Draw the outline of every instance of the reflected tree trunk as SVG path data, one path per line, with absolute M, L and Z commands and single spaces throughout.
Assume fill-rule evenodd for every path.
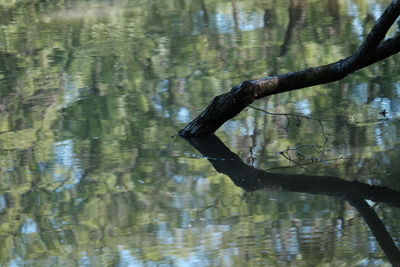
M 208 25 L 209 23 L 209 15 L 208 10 L 204 1 L 205 0 L 200 0 L 199 2 L 201 7 L 202 13 L 203 11 L 203 16 L 205 24 Z
M 237 0 L 231 0 L 232 8 L 233 17 L 235 30 L 238 30 L 239 28 L 239 20 L 238 5 Z
M 289 12 L 289 23 L 286 30 L 284 42 L 281 47 L 279 56 L 285 56 L 286 54 L 291 41 L 293 39 L 293 35 L 296 29 L 297 29 L 304 23 L 305 19 L 305 1 L 303 0 L 292 0 L 290 1 Z
M 274 190 L 326 195 L 348 201 L 362 216 L 390 262 L 395 266 L 399 266 L 400 260 L 400 252 L 384 225 L 374 210 L 367 204 L 366 200 L 385 203 L 400 208 L 400 192 L 386 187 L 371 185 L 355 181 L 348 181 L 341 178 L 328 176 L 298 175 L 280 174 L 272 173 L 257 169 L 244 163 L 239 156 L 233 153 L 215 134 L 207 137 L 193 138 L 185 139 L 204 156 L 212 164 L 216 171 L 225 174 L 233 181 L 235 185 L 251 192 L 259 190 Z
M 400 35 L 384 40 L 389 29 L 400 15 L 400 0 L 393 0 L 386 10 L 385 10 L 361 45 L 353 55 L 346 58 L 330 64 L 321 66 L 308 68 L 303 70 L 263 78 L 256 80 L 247 80 L 233 87 L 229 92 L 215 97 L 205 110 L 196 118 L 192 121 L 183 129 L 179 131 L 179 135 L 184 137 L 205 136 L 212 134 L 224 123 L 238 114 L 245 108 L 256 100 L 275 94 L 299 89 L 316 85 L 333 82 L 341 79 L 354 72 L 400 52 Z
M 339 7 L 339 3 L 338 0 L 328 0 L 328 11 L 331 17 L 332 16 L 337 23 L 340 19 Z

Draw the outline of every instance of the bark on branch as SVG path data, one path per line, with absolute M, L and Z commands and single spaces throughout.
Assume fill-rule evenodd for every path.
M 400 35 L 384 40 L 388 31 L 400 14 L 400 0 L 393 0 L 380 17 L 371 31 L 357 50 L 352 56 L 327 65 L 309 68 L 304 70 L 262 78 L 257 80 L 251 80 L 245 81 L 234 87 L 228 92 L 215 97 L 205 110 L 196 118 L 183 129 L 178 134 L 183 137 L 205 136 L 213 133 L 223 124 L 228 120 L 234 117 L 250 104 L 256 100 L 271 95 L 317 85 L 333 82 L 341 79 L 354 72 L 384 59 L 399 52 L 400 52 Z

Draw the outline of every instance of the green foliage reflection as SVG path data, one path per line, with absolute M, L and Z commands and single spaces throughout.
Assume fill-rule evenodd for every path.
M 203 108 L 212 97 L 225 91 L 240 81 L 326 63 L 348 56 L 371 25 L 375 13 L 386 6 L 389 1 L 238 1 L 196 0 L 170 1 L 0 1 L 0 244 L 0 265 L 85 265 L 110 266 L 118 264 L 179 264 L 183 262 L 208 266 L 279 265 L 289 261 L 302 265 L 343 264 L 354 265 L 363 258 L 382 259 L 382 251 L 367 242 L 370 235 L 351 207 L 323 196 L 271 192 L 247 196 L 224 176 L 213 171 L 206 159 L 191 157 L 195 151 L 181 140 L 171 137 Z M 371 180 L 397 188 L 399 127 L 398 117 L 400 98 L 397 56 L 336 83 L 275 96 L 256 105 L 277 112 L 294 112 L 341 121 L 361 122 L 351 127 L 342 127 L 336 123 L 325 123 L 325 134 L 330 138 L 326 148 L 328 156 L 345 158 L 326 165 L 317 162 L 310 169 L 316 173 L 330 173 L 349 179 Z M 252 147 L 258 168 L 286 167 L 289 162 L 275 152 L 305 144 L 320 144 L 325 140 L 318 123 L 306 120 L 296 127 L 296 120 L 270 116 L 248 109 L 218 133 L 245 158 L 250 158 L 248 146 Z M 298 222 L 305 228 L 314 230 L 296 253 L 289 253 L 291 228 Z M 399 210 L 383 207 L 377 212 L 390 227 L 391 234 L 399 235 Z M 350 223 L 344 235 L 335 239 L 332 230 L 339 216 Z M 301 173 L 306 171 L 297 167 L 280 171 Z M 384 118 L 378 113 L 385 107 L 389 116 Z

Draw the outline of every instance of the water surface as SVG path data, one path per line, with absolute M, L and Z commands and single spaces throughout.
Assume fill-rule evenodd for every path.
M 275 0 L 252 1 L 189 0 L 173 1 L 0 1 L 0 244 L 0 266 L 191 266 L 388 266 L 396 260 L 400 238 L 399 182 L 400 98 L 398 55 L 358 72 L 339 82 L 277 95 L 259 101 L 223 126 L 217 133 L 218 138 L 204 145 L 202 141 L 186 141 L 175 134 L 200 112 L 213 97 L 226 91 L 241 81 L 333 62 L 351 54 L 390 1 L 336 1 Z M 270 112 L 300 115 L 271 115 L 257 109 Z M 371 193 L 363 191 L 367 185 L 373 185 Z M 398 29 L 393 28 L 389 34 L 395 34 Z

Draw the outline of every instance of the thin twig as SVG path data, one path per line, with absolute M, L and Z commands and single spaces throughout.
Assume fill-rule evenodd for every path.
M 290 166 L 279 167 L 267 168 L 269 169 L 264 169 L 264 171 L 268 171 L 281 169 L 285 169 L 297 167 L 298 166 L 292 166 L 288 165 Z M 338 158 L 329 158 L 323 161 L 327 162 L 343 160 L 344 158 L 345 157 L 342 157 Z M 312 161 L 303 163 L 302 162 L 302 166 L 316 164 L 316 163 L 320 163 L 322 161 Z
M 347 121 L 341 120 L 323 119 L 319 118 L 315 118 L 310 116 L 298 114 L 290 113 L 276 113 L 270 112 L 266 110 L 256 107 L 252 105 L 247 106 L 249 107 L 259 111 L 263 112 L 269 115 L 276 116 L 286 116 L 287 118 L 290 117 L 295 117 L 300 121 L 299 119 L 302 118 L 306 119 L 311 120 L 322 122 L 322 121 L 331 122 L 337 122 L 341 124 L 341 125 L 352 124 Z

